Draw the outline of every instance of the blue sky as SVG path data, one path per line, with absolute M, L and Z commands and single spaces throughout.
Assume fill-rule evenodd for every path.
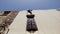
M 20 10 L 33 9 L 37 9 L 35 10 L 40 9 L 41 11 L 41 9 L 45 10 L 43 9 L 53 9 L 60 8 L 60 0 L 0 0 L 0 10 Z

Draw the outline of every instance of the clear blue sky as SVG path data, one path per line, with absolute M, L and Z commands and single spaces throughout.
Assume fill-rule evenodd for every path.
M 33 9 L 41 9 L 39 10 L 44 9 L 53 9 L 60 8 L 60 0 L 0 0 L 0 10 L 20 10 Z

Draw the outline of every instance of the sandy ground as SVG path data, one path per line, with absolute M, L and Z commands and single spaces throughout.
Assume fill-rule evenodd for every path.
M 33 14 L 35 14 L 35 20 L 37 24 L 38 28 L 38 32 L 37 30 L 34 34 L 60 34 L 60 12 L 55 10 L 33 10 Z M 26 22 L 27 18 L 26 17 L 27 11 L 25 10 L 21 12 L 19 12 L 19 13 L 16 17 L 12 24 L 11 24 L 9 28 L 11 30 L 7 33 L 10 34 L 30 34 L 30 33 L 26 31 Z

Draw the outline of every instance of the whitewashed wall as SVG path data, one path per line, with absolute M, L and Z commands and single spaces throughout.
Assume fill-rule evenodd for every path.
M 60 12 L 53 9 L 54 10 L 33 10 L 33 14 L 35 14 L 35 19 L 38 27 L 38 31 L 37 31 L 33 34 L 60 34 Z M 27 21 L 26 16 L 27 11 L 25 10 L 21 12 L 19 12 L 19 13 L 16 17 L 15 19 L 9 28 L 10 28 L 10 30 L 8 34 L 30 34 L 30 33 L 26 31 L 26 19 Z

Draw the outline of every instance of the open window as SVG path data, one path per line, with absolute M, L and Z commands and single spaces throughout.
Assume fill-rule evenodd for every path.
M 11 11 L 4 11 L 4 12 L 3 16 L 7 16 Z

